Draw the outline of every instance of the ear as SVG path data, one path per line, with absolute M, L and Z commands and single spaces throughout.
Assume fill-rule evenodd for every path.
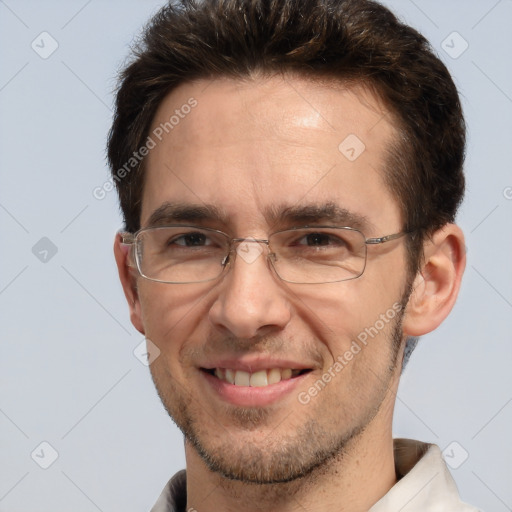
M 140 333 L 145 334 L 142 320 L 141 309 L 137 288 L 137 270 L 131 256 L 131 246 L 122 243 L 122 237 L 120 233 L 117 233 L 114 243 L 114 252 L 118 270 L 119 277 L 124 291 L 125 296 L 129 306 L 131 322 Z
M 433 235 L 424 245 L 424 257 L 413 284 L 413 289 L 407 305 L 403 322 L 404 335 L 413 336 L 421 336 L 437 328 L 448 315 L 454 304 L 458 294 L 466 262 L 466 254 L 464 236 L 461 229 L 453 224 L 447 224 Z

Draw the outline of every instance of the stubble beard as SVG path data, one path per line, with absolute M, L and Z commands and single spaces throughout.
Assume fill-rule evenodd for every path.
M 255 409 L 229 406 L 222 412 L 224 422 L 244 432 L 244 441 L 230 440 L 230 433 L 217 419 L 211 417 L 203 411 L 198 411 L 189 392 L 179 385 L 168 385 L 175 381 L 165 369 L 165 378 L 161 381 L 152 364 L 151 371 L 157 391 L 168 413 L 209 469 L 227 479 L 251 484 L 281 484 L 325 473 L 334 461 L 339 460 L 345 456 L 378 413 L 388 393 L 396 368 L 402 342 L 402 322 L 404 307 L 393 320 L 387 339 L 373 340 L 378 343 L 388 342 L 390 349 L 389 361 L 378 376 L 372 368 L 370 374 L 376 383 L 370 394 L 357 403 L 349 404 L 353 413 L 347 417 L 344 429 L 337 416 L 326 422 L 318 419 L 327 408 L 339 406 L 333 396 L 330 403 L 323 403 L 322 410 L 315 408 L 315 413 L 310 412 L 305 421 L 298 424 L 292 414 L 284 418 L 273 430 L 269 429 L 262 442 L 253 442 L 250 435 L 257 436 L 261 429 L 265 429 L 273 414 L 272 410 L 259 408 Z M 287 422 L 295 424 L 295 428 L 287 427 L 287 433 L 279 433 L 279 428 Z

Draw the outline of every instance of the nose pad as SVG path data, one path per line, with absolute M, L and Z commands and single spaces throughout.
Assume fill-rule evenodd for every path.
M 273 264 L 277 261 L 277 257 L 276 253 L 272 252 L 271 253 L 270 247 L 268 247 L 269 251 L 267 257 L 272 264 Z

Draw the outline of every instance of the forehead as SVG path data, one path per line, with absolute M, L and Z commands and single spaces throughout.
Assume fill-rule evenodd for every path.
M 383 173 L 389 144 L 396 135 L 390 115 L 376 97 L 363 88 L 324 83 L 289 76 L 285 77 L 257 78 L 243 81 L 230 79 L 203 80 L 181 85 L 166 97 L 156 113 L 150 133 L 154 146 L 148 155 L 142 208 L 141 225 L 147 225 L 152 214 L 166 204 L 212 205 L 218 210 L 222 222 L 233 224 L 234 229 L 263 228 L 272 210 L 277 218 L 280 211 L 299 206 L 314 208 L 331 205 L 365 219 L 372 225 L 372 219 L 397 225 L 400 218 L 397 204 L 384 184 Z

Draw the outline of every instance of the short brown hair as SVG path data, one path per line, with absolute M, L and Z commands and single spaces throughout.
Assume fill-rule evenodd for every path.
M 385 180 L 401 208 L 405 230 L 415 230 L 419 235 L 408 241 L 411 269 L 416 270 L 422 239 L 454 219 L 464 191 L 463 165 L 465 145 L 465 127 L 459 96 L 449 72 L 422 35 L 412 28 L 402 23 L 385 7 L 372 0 L 180 0 L 171 2 L 160 10 L 150 22 L 134 52 L 134 59 L 121 74 L 113 122 L 108 141 L 108 157 L 112 175 L 115 180 L 127 231 L 134 232 L 140 227 L 141 200 L 144 182 L 144 159 L 120 180 L 118 172 L 146 140 L 156 111 L 164 97 L 178 85 L 196 79 L 213 79 L 217 77 L 247 78 L 256 72 L 270 74 L 290 72 L 312 78 L 329 78 L 362 84 L 370 88 L 382 99 L 397 121 L 399 137 L 389 149 L 389 158 L 385 166 Z

